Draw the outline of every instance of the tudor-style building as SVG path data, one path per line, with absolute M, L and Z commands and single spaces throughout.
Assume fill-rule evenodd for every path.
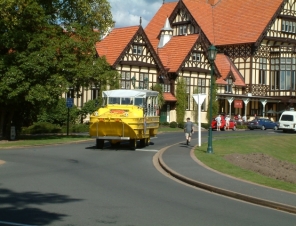
M 148 88 L 157 83 L 163 84 L 166 103 L 161 110 L 161 121 L 176 121 L 175 104 L 177 100 L 174 95 L 178 77 L 184 77 L 188 91 L 186 117 L 193 117 L 196 110 L 192 96 L 196 91 L 209 94 L 210 80 L 210 65 L 207 54 L 207 50 L 212 43 L 219 50 L 215 62 L 215 77 L 218 88 L 219 111 L 222 113 L 246 115 L 250 120 L 254 115 L 271 117 L 276 121 L 278 114 L 270 113 L 292 108 L 295 101 L 296 87 L 296 52 L 295 48 L 296 40 L 296 0 L 267 0 L 263 1 L 243 0 L 181 0 L 174 2 L 164 3 L 144 30 L 141 25 L 137 26 L 113 29 L 104 39 L 96 44 L 98 56 L 106 56 L 108 63 L 121 74 L 121 88 L 127 89 L 140 88 Z M 207 98 L 202 107 L 202 121 L 206 123 L 206 111 L 208 102 Z

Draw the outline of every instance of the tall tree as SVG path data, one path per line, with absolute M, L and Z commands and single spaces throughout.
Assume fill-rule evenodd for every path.
M 184 122 L 185 113 L 187 100 L 186 85 L 184 79 L 181 77 L 179 77 L 177 82 L 176 93 L 177 102 L 176 105 L 176 115 L 177 119 L 176 119 L 178 124 L 183 124 Z
M 165 103 L 165 101 L 163 95 L 163 89 L 162 85 L 161 85 L 158 83 L 156 84 L 155 85 L 151 87 L 151 89 L 158 92 L 158 110 L 160 110 Z
M 211 89 L 213 101 L 212 102 L 212 117 L 213 117 L 217 116 L 219 109 L 219 104 L 217 100 L 216 101 L 218 87 L 217 86 L 215 77 L 213 75 L 213 79 L 211 79 L 212 85 L 212 91 Z M 208 103 L 207 114 L 208 123 L 209 121 L 210 123 L 212 119 L 208 118 L 211 116 L 209 114 L 210 106 Z M 211 94 L 210 92 L 208 98 L 210 104 L 210 102 Z
M 69 87 L 73 88 L 75 95 L 79 95 L 80 87 L 88 87 L 91 82 L 99 87 L 109 85 L 114 86 L 118 73 L 111 68 L 104 58 L 97 58 L 94 46 L 101 36 L 113 23 L 108 0 L 4 0 L 0 0 L 1 13 L 0 18 L 0 136 L 8 130 L 11 122 L 19 126 L 34 120 L 40 109 L 55 105 L 63 92 L 66 92 Z M 95 27 L 101 32 L 93 32 Z

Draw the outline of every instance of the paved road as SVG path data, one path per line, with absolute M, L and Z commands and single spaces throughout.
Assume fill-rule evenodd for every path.
M 131 151 L 123 145 L 119 150 L 108 148 L 101 150 L 94 149 L 94 141 L 75 144 L 8 150 L 0 150 L 0 159 L 7 162 L 0 166 L 0 225 L 60 225 L 64 226 L 81 225 L 121 225 L 125 226 L 168 225 L 173 226 L 184 225 L 188 226 L 195 225 L 209 226 L 222 225 L 292 225 L 296 226 L 296 216 L 278 211 L 246 203 L 210 193 L 184 185 L 168 178 L 155 169 L 152 159 L 158 149 L 184 140 L 183 133 L 172 133 L 168 134 L 159 134 L 158 138 L 151 141 L 155 144 L 146 148 L 135 151 Z M 188 155 L 190 150 L 186 147 L 181 147 Z M 214 137 L 223 136 L 221 135 L 214 133 Z

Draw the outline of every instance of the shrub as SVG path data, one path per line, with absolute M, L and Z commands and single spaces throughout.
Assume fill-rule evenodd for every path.
M 87 124 L 76 124 L 74 125 L 70 125 L 69 128 L 69 132 L 74 133 L 78 133 L 89 132 L 89 125 Z M 67 126 L 65 126 L 62 128 L 62 132 L 65 133 L 67 132 Z
M 169 126 L 171 124 L 168 122 L 162 122 L 161 125 L 164 126 Z
M 236 128 L 239 129 L 248 129 L 247 125 L 236 125 Z
M 186 122 L 182 123 L 178 123 L 178 128 L 184 129 L 185 123 Z
M 174 122 L 170 122 L 170 128 L 177 128 L 177 122 L 173 121 Z
M 207 123 L 201 123 L 201 127 L 207 129 L 209 128 L 209 124 Z
M 34 123 L 33 125 L 26 128 L 22 128 L 22 134 L 34 134 L 51 133 L 60 133 L 61 131 L 61 127 L 59 125 L 55 125 L 47 122 L 37 122 L 39 123 Z

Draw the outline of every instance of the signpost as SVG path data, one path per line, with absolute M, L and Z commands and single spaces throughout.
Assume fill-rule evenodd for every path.
M 70 112 L 70 108 L 74 107 L 73 106 L 73 98 L 67 98 L 66 101 L 66 107 L 68 108 L 67 119 L 67 137 L 69 134 L 69 122 Z
M 201 112 L 201 106 L 203 103 L 206 97 L 206 94 L 193 94 L 193 97 L 195 101 L 198 106 L 198 146 L 201 146 L 201 116 L 200 118 Z

